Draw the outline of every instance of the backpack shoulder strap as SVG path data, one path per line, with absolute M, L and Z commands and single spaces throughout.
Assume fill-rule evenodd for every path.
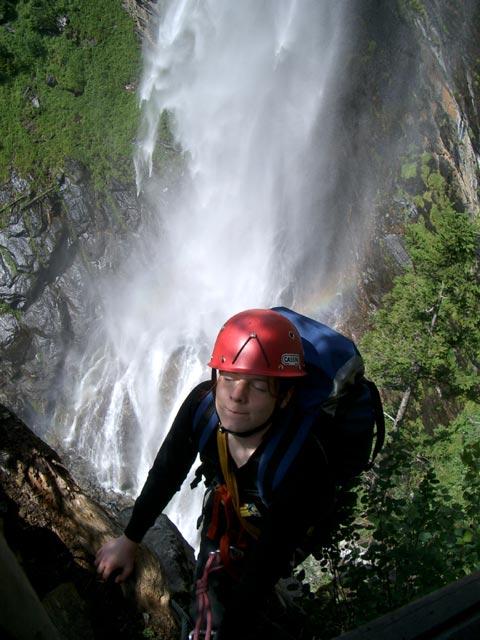
M 201 454 L 204 450 L 210 438 L 213 434 L 218 424 L 218 416 L 215 409 L 214 394 L 210 391 L 202 398 L 195 411 L 192 424 L 192 430 L 193 436 L 197 441 L 198 452 Z M 198 486 L 203 476 L 212 480 L 214 476 L 210 476 L 207 472 L 203 461 L 195 472 L 195 476 L 190 485 L 192 489 Z
M 260 457 L 258 471 L 258 487 L 260 496 L 265 505 L 269 504 L 271 497 L 280 484 L 297 457 L 309 434 L 316 419 L 315 414 L 304 414 L 300 416 L 292 409 L 287 408 L 284 412 L 274 433 Z
M 201 453 L 205 447 L 208 441 L 218 424 L 219 420 L 215 407 L 213 392 L 209 391 L 199 404 L 195 412 L 193 423 L 193 434 L 197 437 L 199 442 L 198 447 L 199 452 Z

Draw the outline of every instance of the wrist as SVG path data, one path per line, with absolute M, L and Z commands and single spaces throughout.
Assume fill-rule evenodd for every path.
M 136 549 L 140 543 L 135 541 L 130 538 L 124 533 L 121 537 L 123 544 L 128 547 L 132 549 Z

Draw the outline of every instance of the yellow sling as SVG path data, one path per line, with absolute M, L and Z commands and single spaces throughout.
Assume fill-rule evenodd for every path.
M 227 434 L 219 428 L 217 431 L 217 443 L 221 467 L 228 491 L 231 497 L 235 511 L 242 526 L 254 539 L 258 539 L 260 533 L 260 529 L 251 523 L 240 514 L 240 505 L 238 487 L 236 476 L 232 470 L 229 460 L 227 441 Z

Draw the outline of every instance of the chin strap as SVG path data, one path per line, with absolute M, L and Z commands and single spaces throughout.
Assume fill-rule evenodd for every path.
M 236 437 L 245 438 L 249 437 L 264 430 L 271 422 L 271 418 L 260 425 L 247 431 L 241 432 L 237 432 L 230 430 L 225 427 L 219 422 L 218 428 L 218 432 L 224 434 L 229 434 Z

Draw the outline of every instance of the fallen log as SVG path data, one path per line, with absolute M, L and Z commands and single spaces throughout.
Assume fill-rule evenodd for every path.
M 84 493 L 63 463 L 57 453 L 31 431 L 27 426 L 4 407 L 0 407 L 0 486 L 5 496 L 16 505 L 19 517 L 30 527 L 49 531 L 55 534 L 71 555 L 72 561 L 78 568 L 89 575 L 92 585 L 98 581 L 93 563 L 96 551 L 105 541 L 120 534 L 120 528 L 103 508 Z M 147 622 L 148 628 L 158 636 L 168 640 L 178 637 L 178 625 L 170 606 L 170 597 L 163 569 L 159 560 L 149 549 L 140 544 L 137 557 L 135 575 L 122 586 L 110 585 L 111 589 L 122 589 L 125 603 L 133 604 Z
M 37 595 L 29 582 L 16 558 L 6 543 L 4 537 L 0 533 L 0 562 L 2 578 L 0 582 L 0 637 L 13 638 L 17 640 L 29 640 L 33 638 L 40 640 L 61 640 L 58 632 L 41 603 Z M 24 614 L 28 611 L 28 616 Z

